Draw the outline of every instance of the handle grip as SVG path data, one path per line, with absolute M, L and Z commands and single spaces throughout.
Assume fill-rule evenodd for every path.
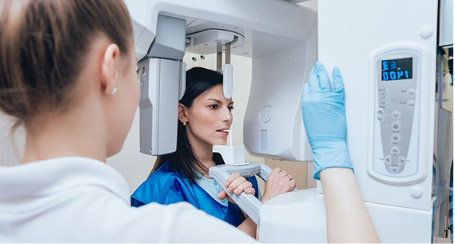
M 209 169 L 209 176 L 217 181 L 218 183 L 229 196 L 257 225 L 259 220 L 259 208 L 262 204 L 254 195 L 250 194 L 242 193 L 238 195 L 228 191 L 224 184 L 230 175 L 235 172 L 239 172 L 241 176 L 246 177 L 257 175 L 266 182 L 273 169 L 262 163 L 258 163 L 254 162 L 246 165 L 220 165 L 214 166 Z

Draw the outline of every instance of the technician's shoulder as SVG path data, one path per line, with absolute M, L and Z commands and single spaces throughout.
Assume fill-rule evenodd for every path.
M 162 205 L 154 203 L 138 208 L 133 208 L 133 214 L 131 214 L 138 231 L 150 237 L 153 231 L 153 241 L 164 242 L 255 242 L 255 240 L 231 225 L 226 223 L 195 208 L 187 203 L 183 202 L 170 205 Z

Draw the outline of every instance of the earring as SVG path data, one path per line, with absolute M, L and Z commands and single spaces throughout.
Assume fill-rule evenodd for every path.
M 188 122 L 183 122 L 183 125 L 186 126 L 186 123 Z
M 115 88 L 111 91 L 111 95 L 114 95 L 116 93 L 117 89 L 118 88 Z

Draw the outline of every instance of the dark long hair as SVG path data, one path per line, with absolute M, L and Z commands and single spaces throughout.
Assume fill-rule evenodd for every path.
M 200 161 L 195 154 L 188 139 L 185 127 L 179 120 L 178 125 L 178 129 L 177 148 L 175 152 L 157 157 L 155 164 L 151 172 L 152 173 L 157 169 L 167 162 L 169 162 L 170 169 L 174 172 L 183 176 L 187 177 L 190 182 L 192 182 L 199 177 L 195 174 L 197 170 L 196 166 L 205 171 L 209 171 Z M 186 90 L 184 95 L 179 102 L 188 108 L 192 106 L 194 99 L 204 92 L 217 85 L 223 84 L 223 77 L 222 73 L 200 67 L 196 67 L 186 71 Z M 224 162 L 219 154 L 215 153 L 213 155 L 213 159 L 216 164 L 223 164 Z

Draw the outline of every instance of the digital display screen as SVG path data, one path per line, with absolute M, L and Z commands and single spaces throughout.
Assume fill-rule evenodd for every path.
M 385 81 L 399 80 L 406 79 L 411 79 L 412 77 L 412 58 L 405 58 L 401 59 L 381 60 L 382 72 L 382 80 Z

